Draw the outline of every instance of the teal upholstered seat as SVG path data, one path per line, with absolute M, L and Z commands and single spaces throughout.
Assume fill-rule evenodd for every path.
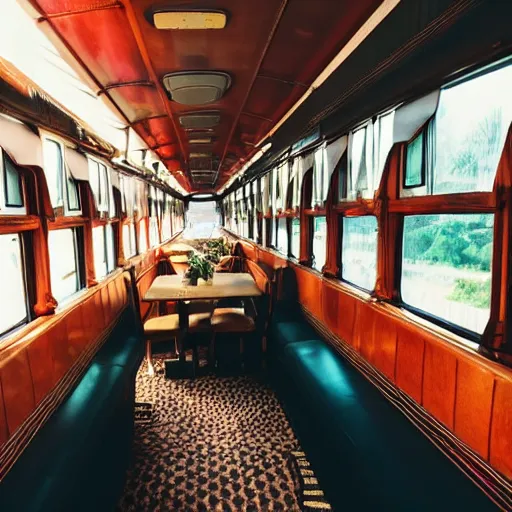
M 318 438 L 307 440 L 308 447 L 313 447 L 311 458 L 324 489 L 336 510 L 385 510 L 402 511 L 495 510 L 494 505 L 469 479 L 393 406 L 384 398 L 380 392 L 353 367 L 323 341 L 317 339 L 309 341 L 290 343 L 283 349 L 288 371 L 299 391 L 302 411 L 308 416 L 307 421 L 314 424 L 310 430 Z
M 133 433 L 134 383 L 135 371 L 141 360 L 142 339 L 126 334 L 134 331 L 132 313 L 126 312 L 118 326 L 111 335 L 81 379 L 63 402 L 42 427 L 0 484 L 0 511 L 42 512 L 77 511 L 107 511 L 114 510 L 124 485 L 125 473 L 129 463 Z

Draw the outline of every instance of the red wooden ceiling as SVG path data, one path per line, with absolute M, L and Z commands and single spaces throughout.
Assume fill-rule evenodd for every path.
M 210 191 L 211 186 L 196 184 L 188 173 L 189 152 L 210 150 L 219 160 L 216 190 L 255 152 L 255 145 L 301 96 L 316 77 L 381 2 L 377 0 L 209 0 L 95 0 L 31 0 L 94 79 L 140 135 L 189 191 Z M 211 70 L 228 72 L 232 79 L 232 85 L 223 98 L 214 104 L 199 106 L 183 106 L 167 99 L 161 82 L 164 74 L 184 70 Z M 228 12 L 228 23 L 224 30 L 163 31 L 155 29 L 145 16 L 151 9 L 173 8 L 218 9 Z M 215 129 L 213 145 L 207 148 L 189 147 L 187 133 L 179 126 L 179 115 L 189 111 L 218 110 L 221 114 L 221 124 Z M 173 170 L 180 167 L 185 170 L 183 175 Z

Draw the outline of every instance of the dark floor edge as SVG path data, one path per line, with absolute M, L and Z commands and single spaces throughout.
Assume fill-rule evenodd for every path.
M 392 381 L 369 363 L 352 347 L 329 330 L 312 315 L 305 307 L 301 305 L 302 310 L 308 321 L 331 346 L 346 359 L 366 378 L 397 408 L 440 450 L 454 463 L 499 507 L 506 512 L 512 510 L 512 483 L 497 471 L 428 412 L 397 387 Z

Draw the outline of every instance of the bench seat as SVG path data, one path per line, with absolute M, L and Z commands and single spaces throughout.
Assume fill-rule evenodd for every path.
M 309 340 L 297 340 L 298 333 L 309 331 L 304 319 L 298 319 L 295 326 L 288 320 L 281 326 L 273 324 L 270 341 L 278 352 L 276 376 L 287 382 L 281 395 L 299 437 L 307 452 L 322 487 L 335 510 L 382 510 L 405 511 L 497 510 L 496 506 L 441 452 L 355 368 L 317 335 Z M 273 317 L 273 323 L 279 323 L 279 317 Z
M 0 484 L 0 510 L 18 510 L 26 512 L 47 511 L 59 511 L 114 510 L 123 489 L 126 470 L 130 461 L 133 436 L 134 396 L 135 375 L 142 358 L 143 346 L 141 339 L 134 335 L 133 319 L 124 314 L 119 324 L 94 359 L 78 383 L 33 439 Z

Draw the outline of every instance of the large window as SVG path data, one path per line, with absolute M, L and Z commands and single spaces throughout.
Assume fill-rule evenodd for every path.
M 50 258 L 50 265 L 52 292 L 56 300 L 60 302 L 72 295 L 82 288 L 82 281 L 80 259 L 79 260 L 80 248 L 79 233 L 77 228 L 50 230 L 48 237 L 48 242 Z
M 300 255 L 300 220 L 297 218 L 293 218 L 291 221 L 291 255 L 297 259 L 299 259 Z
M 219 215 L 215 201 L 190 201 L 187 213 L 187 228 L 183 236 L 188 239 L 203 238 L 209 238 L 213 236 L 220 223 Z
M 512 64 L 508 66 L 477 77 L 441 91 L 438 109 L 435 118 L 435 139 L 436 143 L 433 194 L 456 192 L 487 191 L 492 190 L 498 162 L 503 148 L 507 131 L 512 120 Z
M 377 217 L 369 216 L 361 217 L 343 217 L 342 258 L 342 279 L 371 292 L 375 288 L 377 257 Z
M 3 291 L 0 295 L 0 336 L 28 320 L 28 313 L 24 273 L 21 238 L 18 234 L 8 234 L 6 235 L 0 235 L 0 281 L 2 284 Z
M 288 256 L 288 239 L 287 220 L 284 216 L 277 219 L 277 244 L 276 248 L 282 255 Z
M 407 146 L 403 187 L 402 196 L 433 194 L 445 194 L 475 192 L 487 192 L 492 190 L 499 160 L 503 149 L 506 135 L 512 119 L 512 64 L 482 74 L 481 69 L 476 76 L 469 76 L 442 89 L 434 119 Z
M 101 279 L 114 270 L 116 266 L 115 253 L 114 233 L 112 224 L 107 224 L 94 227 L 93 230 L 93 248 L 94 256 L 95 274 L 97 279 Z
M 490 214 L 446 214 L 442 215 L 427 215 L 405 216 L 404 224 L 401 296 L 404 303 L 456 325 L 479 334 L 483 333 L 489 317 L 491 292 L 491 270 L 494 216 Z
M 312 266 L 320 272 L 326 263 L 327 245 L 326 247 L 327 235 L 327 222 L 325 216 L 319 216 L 317 217 L 313 217 L 313 229 L 312 252 Z

